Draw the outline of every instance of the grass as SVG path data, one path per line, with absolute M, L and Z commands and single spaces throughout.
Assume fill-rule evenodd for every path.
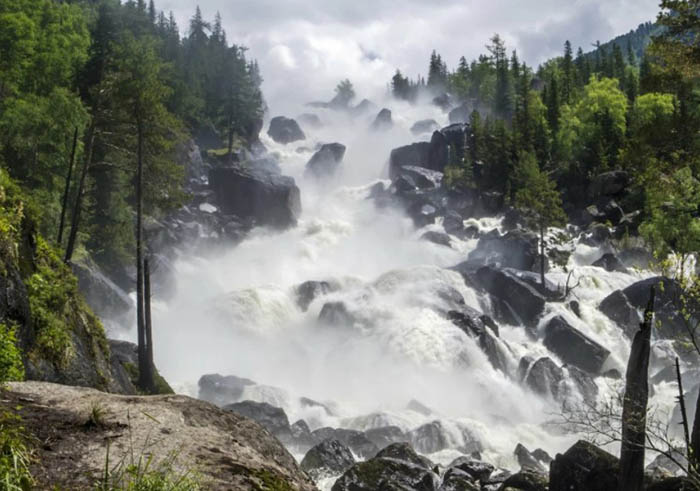
M 22 491 L 32 489 L 35 483 L 29 469 L 31 458 L 31 453 L 27 444 L 26 436 L 19 417 L 8 412 L 1 412 L 0 417 L 0 488 L 7 491 Z

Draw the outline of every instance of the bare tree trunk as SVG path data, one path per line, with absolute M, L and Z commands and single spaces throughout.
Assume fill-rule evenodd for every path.
M 57 243 L 59 247 L 62 243 L 64 226 L 65 222 L 65 217 L 68 205 L 69 194 L 72 175 L 76 154 L 79 129 L 76 127 L 74 132 L 71 155 L 69 163 L 69 167 L 66 179 L 63 197 L 62 201 L 62 205 L 57 238 Z
M 151 311 L 151 293 L 150 270 L 150 265 L 148 257 L 144 261 L 144 289 L 145 311 L 145 330 L 147 369 L 145 377 L 149 393 L 155 393 L 154 372 L 155 372 L 153 358 L 152 320 Z
M 544 293 L 546 292 L 545 275 L 545 256 L 544 233 L 544 226 L 540 224 L 540 271 L 542 292 Z
M 143 148 L 143 124 L 139 119 L 137 122 L 137 169 L 136 192 L 136 225 L 135 229 L 136 243 L 136 256 L 137 324 L 138 352 L 139 377 L 138 384 L 142 390 L 148 391 L 147 369 L 147 355 L 145 333 L 144 310 L 144 297 L 142 231 L 142 200 Z
M 63 262 L 68 263 L 71 261 L 76 242 L 80 219 L 85 182 L 92 159 L 96 126 L 93 115 L 93 120 L 89 128 L 87 136 L 87 145 L 85 154 L 84 163 L 81 173 L 74 206 L 69 237 Z
M 696 405 L 696 410 L 691 438 L 690 463 L 692 468 L 696 473 L 700 473 L 700 393 Z
M 691 448 L 690 443 L 689 428 L 687 416 L 687 410 L 686 410 L 684 393 L 680 368 L 679 358 L 676 356 L 675 366 L 676 364 L 676 373 L 679 393 L 678 400 L 680 407 L 682 421 L 681 422 L 684 432 L 684 440 L 686 447 L 686 457 L 689 457 Z
M 649 392 L 648 387 L 648 374 L 650 351 L 650 341 L 654 310 L 655 289 L 652 285 L 648 306 L 645 311 L 644 320 L 640 325 L 640 329 L 635 335 L 627 368 L 625 392 L 623 403 L 622 424 L 622 436 L 620 460 L 619 491 L 642 491 L 643 487 L 646 431 L 646 416 Z

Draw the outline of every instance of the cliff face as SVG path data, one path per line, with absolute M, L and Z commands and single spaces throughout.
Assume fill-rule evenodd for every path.
M 38 488 L 91 489 L 103 479 L 108 451 L 112 481 L 119 478 L 116 470 L 121 463 L 128 465 L 150 458 L 152 471 L 165 470 L 174 476 L 187 475 L 205 489 L 311 491 L 316 489 L 308 477 L 299 468 L 293 458 L 269 432 L 251 420 L 220 409 L 211 404 L 182 396 L 119 396 L 87 388 L 71 387 L 39 382 L 10 383 L 0 399 L 0 410 L 18 407 L 23 426 L 37 444 L 35 450 L 37 454 L 32 469 Z
M 22 360 L 12 366 L 0 364 L 0 380 L 18 378 L 18 373 L 28 379 L 91 387 L 114 392 L 129 393 L 132 388 L 117 381 L 111 372 L 109 347 L 102 324 L 89 308 L 78 291 L 76 278 L 61 260 L 58 254 L 38 232 L 36 225 L 39 212 L 4 172 L 0 172 L 0 325 L 4 334 L 17 339 L 15 344 L 3 343 L 0 349 L 0 360 Z M 7 354 L 16 349 L 18 353 Z

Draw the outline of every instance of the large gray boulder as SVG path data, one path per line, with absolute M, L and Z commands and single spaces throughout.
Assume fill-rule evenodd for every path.
M 199 378 L 198 385 L 199 389 L 198 398 L 215 404 L 221 406 L 240 401 L 246 387 L 256 385 L 255 381 L 231 375 L 227 376 L 223 376 L 219 374 L 206 374 Z
M 415 123 L 411 128 L 411 132 L 415 135 L 419 135 L 427 133 L 431 133 L 439 128 L 438 123 L 433 119 L 425 119 L 427 120 L 422 120 Z
M 342 162 L 346 151 L 346 147 L 339 143 L 323 144 L 320 149 L 314 154 L 306 165 L 306 174 L 319 178 L 333 176 Z
M 306 137 L 304 133 L 299 126 L 297 122 L 293 119 L 282 116 L 279 116 L 271 119 L 268 134 L 275 142 L 285 144 L 291 143 L 295 141 L 304 140 Z
M 329 439 L 322 442 L 310 449 L 306 454 L 300 464 L 301 469 L 307 472 L 316 481 L 322 477 L 342 474 L 355 464 L 355 460 L 350 449 L 338 440 Z
M 392 113 L 388 108 L 384 108 L 379 111 L 376 117 L 371 126 L 371 129 L 375 131 L 383 131 L 391 129 L 393 126 Z
M 616 491 L 618 487 L 619 459 L 605 451 L 586 441 L 579 441 L 562 454 L 557 454 L 554 460 L 550 463 L 549 491 Z
M 288 440 L 291 435 L 289 420 L 284 410 L 264 402 L 248 401 L 224 405 L 223 409 L 251 419 L 257 422 L 275 436 L 282 440 Z
M 313 431 L 312 434 L 317 441 L 321 441 L 330 439 L 339 441 L 350 449 L 358 456 L 364 458 L 370 458 L 376 455 L 379 449 L 365 434 L 360 431 L 340 428 L 323 427 Z
M 544 345 L 564 362 L 592 374 L 599 374 L 603 365 L 611 352 L 569 324 L 562 316 L 555 316 L 546 325 L 544 331 Z
M 427 166 L 430 169 L 442 172 L 451 160 L 450 151 L 457 152 L 453 160 L 461 160 L 464 156 L 464 152 L 466 141 L 466 137 L 469 125 L 461 124 L 453 124 L 433 133 L 430 144 L 430 149 Z
M 407 166 L 416 166 L 425 167 L 427 166 L 430 147 L 430 142 L 420 142 L 393 149 L 390 154 L 389 163 L 389 176 L 393 181 L 398 176 L 402 167 Z
M 300 192 L 293 178 L 277 174 L 264 169 L 247 167 L 243 165 L 211 169 L 209 175 L 209 185 L 216 195 L 218 205 L 225 214 L 232 214 L 242 218 L 250 218 L 260 225 L 283 229 L 295 226 L 301 213 L 301 205 Z

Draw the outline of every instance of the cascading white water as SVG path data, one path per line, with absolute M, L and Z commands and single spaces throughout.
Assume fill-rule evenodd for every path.
M 552 453 L 566 449 L 576 437 L 546 430 L 545 424 L 560 412 L 560 404 L 539 397 L 493 367 L 475 341 L 438 313 L 449 305 L 436 293 L 452 287 L 463 295 L 467 305 L 482 311 L 489 301 L 467 286 L 458 273 L 444 269 L 463 261 L 477 243 L 452 238 L 452 249 L 419 239 L 421 234 L 399 210 L 377 208 L 367 197 L 371 186 L 384 176 L 390 149 L 418 140 L 407 130 L 417 120 L 431 118 L 446 124 L 446 116 L 431 104 L 413 106 L 391 101 L 395 125 L 393 130 L 371 134 L 368 129 L 374 114 L 353 119 L 338 112 L 322 111 L 323 127 L 316 131 L 306 128 L 307 140 L 284 146 L 260 135 L 270 152 L 278 154 L 282 173 L 293 176 L 301 189 L 303 212 L 298 227 L 282 232 L 256 228 L 242 244 L 201 257 L 184 255 L 176 262 L 177 292 L 172 301 L 154 303 L 155 359 L 160 371 L 180 391 L 197 396 L 196 382 L 202 374 L 217 373 L 250 378 L 260 385 L 247 387 L 243 398 L 262 401 L 284 408 L 292 422 L 303 418 L 313 429 L 326 425 L 364 430 L 392 424 L 406 431 L 439 418 L 447 428 L 455 448 L 465 445 L 465 429 L 484 444 L 484 459 L 504 467 L 517 467 L 511 453 L 517 442 Z M 650 275 L 644 272 L 612 273 L 588 266 L 602 252 L 576 244 L 569 265 L 582 280 L 576 294 L 580 300 L 582 320 L 572 315 L 563 304 L 550 304 L 541 325 L 554 314 L 563 315 L 571 324 L 613 352 L 605 367 L 624 371 L 630 344 L 619 329 L 596 308 L 605 295 Z M 347 152 L 338 177 L 321 183 L 304 177 L 304 167 L 318 142 L 346 144 Z M 557 357 L 532 340 L 521 327 L 501 326 L 500 336 L 510 345 L 509 363 L 514 372 L 522 355 Z M 314 301 L 305 313 L 297 306 L 294 287 L 307 280 L 330 280 L 342 288 Z M 317 317 L 325 301 L 343 301 L 357 320 L 353 327 L 345 329 L 317 325 Z M 335 415 L 299 403 L 301 395 L 333 406 Z M 618 390 L 620 384 L 599 378 L 601 397 Z M 427 416 L 405 407 L 414 398 L 435 412 Z M 452 448 L 430 456 L 443 464 L 460 454 Z M 473 221 L 484 231 L 500 226 L 498 218 Z M 548 276 L 554 283 L 565 284 L 566 272 L 555 268 Z M 669 397 L 663 387 L 657 393 Z M 437 224 L 426 229 L 442 229 Z

